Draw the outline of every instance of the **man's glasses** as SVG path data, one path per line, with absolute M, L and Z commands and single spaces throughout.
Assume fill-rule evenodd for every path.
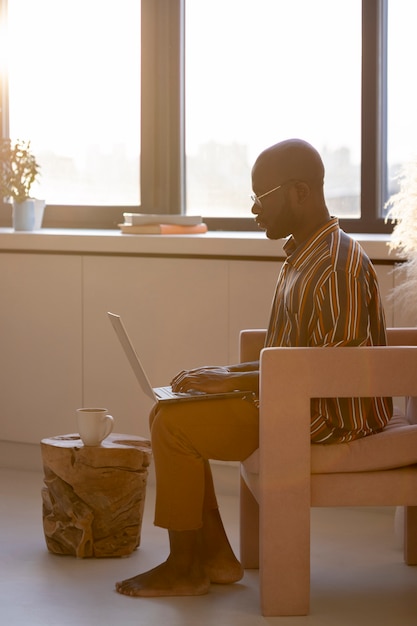
M 256 194 L 252 194 L 250 197 L 253 203 L 257 205 L 258 207 L 262 208 L 261 198 L 262 198 L 270 194 L 279 189 L 285 185 L 285 183 L 282 183 L 282 184 L 258 196 Z

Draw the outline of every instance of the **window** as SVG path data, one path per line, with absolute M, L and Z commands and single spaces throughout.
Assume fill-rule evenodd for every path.
M 209 216 L 248 216 L 251 167 L 259 152 L 277 141 L 291 137 L 300 137 L 309 141 L 319 150 L 326 164 L 326 195 L 332 213 L 342 217 L 360 217 L 361 65 L 361 0 L 338 2 L 331 0 L 249 0 L 186 0 L 186 137 L 187 205 L 190 210 Z
M 417 6 L 414 0 L 392 0 L 388 7 L 388 54 L 387 91 L 388 95 L 387 116 L 388 120 L 387 127 L 388 131 L 387 140 L 388 186 L 389 193 L 395 193 L 398 189 L 398 177 L 405 163 L 416 159 L 417 153 L 417 127 L 415 121 L 415 113 L 417 109 L 417 85 L 412 74 L 412 65 L 417 56 L 417 42 L 415 36 L 415 25 L 417 17 Z
M 212 229 L 257 229 L 250 215 L 250 169 L 258 152 L 278 139 L 296 135 L 312 142 L 322 154 L 326 165 L 326 195 L 331 212 L 341 217 L 341 226 L 351 232 L 389 232 L 393 226 L 384 222 L 384 206 L 389 193 L 395 190 L 394 174 L 416 144 L 412 124 L 416 98 L 408 60 L 416 46 L 411 30 L 416 9 L 414 0 L 212 0 L 61 0 L 0 0 L 0 9 L 9 4 L 9 34 L 23 27 L 18 10 L 33 37 L 32 23 L 37 23 L 36 43 L 30 40 L 25 54 L 13 55 L 14 46 L 9 42 L 9 100 L 3 83 L 3 133 L 8 133 L 6 114 L 9 110 L 10 136 L 32 140 L 33 149 L 42 157 L 42 183 L 48 203 L 69 204 L 70 215 L 77 216 L 78 205 L 98 205 L 91 224 L 113 228 L 124 206 L 151 212 L 186 212 L 203 214 Z M 19 84 L 31 81 L 29 99 L 18 96 Z M 27 72 L 26 60 L 36 51 L 33 71 Z M 33 97 L 41 92 L 40 107 Z
M 46 199 L 49 205 L 139 205 L 140 103 L 140 0 L 60 0 L 8 0 L 8 51 L 9 137 L 30 140 L 32 149 L 42 166 L 40 182 L 32 194 Z

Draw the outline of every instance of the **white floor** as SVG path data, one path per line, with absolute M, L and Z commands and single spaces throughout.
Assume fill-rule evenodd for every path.
M 264 618 L 260 615 L 257 571 L 248 571 L 240 583 L 229 586 L 213 586 L 209 595 L 193 598 L 138 599 L 121 596 L 114 591 L 114 582 L 150 568 L 165 558 L 167 551 L 166 532 L 152 526 L 154 490 L 152 484 L 148 486 L 146 511 L 143 525 L 141 546 L 131 557 L 123 559 L 80 560 L 52 555 L 46 551 L 43 535 L 40 492 L 42 485 L 42 474 L 37 472 L 0 469 L 0 623 L 9 626 L 72 626 L 159 625 L 180 626 L 257 626 L 269 624 L 321 626 L 417 626 L 417 567 L 407 567 L 403 562 L 398 537 L 394 531 L 394 509 L 317 509 L 312 511 L 312 576 L 311 615 L 307 617 Z M 224 521 L 234 547 L 238 550 L 238 500 L 235 488 L 235 467 L 232 480 L 219 498 Z

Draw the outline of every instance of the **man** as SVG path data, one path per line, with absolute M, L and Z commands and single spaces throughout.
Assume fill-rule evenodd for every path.
M 258 410 L 256 397 L 259 379 L 259 361 L 225 367 L 209 367 L 180 372 L 172 381 L 173 390 L 182 392 L 195 388 L 209 393 L 238 389 L 249 392 L 245 398 L 155 405 L 150 418 L 152 445 L 156 475 L 155 525 L 169 529 L 170 553 L 167 561 L 152 570 L 116 584 L 117 592 L 134 596 L 200 595 L 208 592 L 211 583 L 231 583 L 241 579 L 243 571 L 228 542 L 218 509 L 208 460 L 243 461 L 258 447 Z M 269 324 L 266 346 L 336 346 L 381 345 L 386 343 L 384 318 L 374 269 L 359 245 L 339 229 L 337 220 L 330 217 L 323 194 L 324 167 L 320 156 L 311 145 L 301 140 L 292 139 L 277 144 L 261 153 L 252 169 L 253 213 L 269 239 L 289 238 L 285 245 L 287 257 L 279 276 Z M 318 399 L 312 407 L 311 437 L 313 442 L 335 443 L 369 435 L 382 429 L 391 418 L 391 399 Z

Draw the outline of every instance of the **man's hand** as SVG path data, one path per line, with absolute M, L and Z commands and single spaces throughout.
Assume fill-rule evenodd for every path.
M 227 367 L 219 366 L 211 366 L 182 371 L 172 380 L 171 384 L 174 392 L 186 392 L 190 390 L 196 390 L 203 391 L 207 393 L 219 393 L 227 391 L 231 391 L 236 388 L 233 384 L 232 379 L 234 378 Z
M 192 390 L 202 391 L 206 393 L 222 393 L 236 390 L 258 392 L 259 376 L 259 371 L 255 369 L 256 363 L 252 364 L 245 364 L 250 368 L 237 369 L 237 366 L 211 366 L 182 371 L 171 382 L 172 388 L 174 392 L 186 392 Z

